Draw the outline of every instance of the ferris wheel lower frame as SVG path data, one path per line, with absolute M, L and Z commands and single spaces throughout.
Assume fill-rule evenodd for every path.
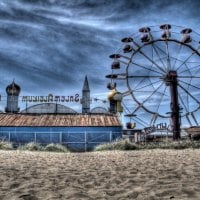
M 106 77 L 111 79 L 108 89 L 116 89 L 117 85 L 115 81 L 125 80 L 128 90 L 122 93 L 124 97 L 130 95 L 137 104 L 136 108 L 130 112 L 133 116 L 141 107 L 145 111 L 153 115 L 151 121 L 156 121 L 157 117 L 168 118 L 170 117 L 159 112 L 163 99 L 166 99 L 166 88 L 169 88 L 169 93 L 168 97 L 170 101 L 170 112 L 169 112 L 172 124 L 173 137 L 175 141 L 180 138 L 180 132 L 181 116 L 185 116 L 190 123 L 189 114 L 197 125 L 198 123 L 193 113 L 200 109 L 200 101 L 197 94 L 192 91 L 195 90 L 200 90 L 200 87 L 197 80 L 200 78 L 200 60 L 199 62 L 200 55 L 199 34 L 195 33 L 191 35 L 193 29 L 177 27 L 182 30 L 178 33 L 171 30 L 172 26 L 168 24 L 160 25 L 160 30 L 162 31 L 161 38 L 157 38 L 159 31 L 151 31 L 151 27 L 144 27 L 139 29 L 140 37 L 136 34 L 132 37 L 127 37 L 120 40 L 126 45 L 115 54 L 110 55 L 110 58 L 115 59 L 111 66 L 112 70 L 112 74 L 107 75 Z M 163 90 L 158 106 L 155 110 L 149 109 L 147 104 L 151 98 L 159 94 L 161 90 Z M 141 90 L 141 93 L 149 93 L 147 96 L 142 98 L 137 95 L 138 90 Z M 185 100 L 189 105 L 189 101 L 192 101 L 192 106 L 186 106 Z M 144 85 L 144 82 L 148 79 L 149 84 Z M 197 41 L 193 39 L 194 35 L 198 37 Z M 144 87 L 148 90 L 150 86 L 150 91 L 143 91 Z M 176 54 L 174 58 L 169 52 Z M 119 70 L 125 68 L 125 73 Z M 178 39 L 178 35 L 182 35 L 181 39 Z M 117 69 L 119 73 L 114 73 Z M 172 42 L 174 46 L 170 47 Z M 181 115 L 182 110 L 184 110 L 183 114 Z M 140 41 L 138 43 L 138 37 Z M 140 87 L 137 85 L 143 85 Z

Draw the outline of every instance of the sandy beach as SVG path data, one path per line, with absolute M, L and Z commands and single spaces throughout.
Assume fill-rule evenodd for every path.
M 72 199 L 76 200 L 83 199 L 125 199 L 176 199 L 181 200 L 196 199 L 200 200 L 200 150 L 195 150 L 189 149 L 187 150 L 153 150 L 122 152 L 118 151 L 108 152 L 74 153 L 59 153 L 39 152 L 17 151 L 0 151 L 0 200 L 31 200 Z

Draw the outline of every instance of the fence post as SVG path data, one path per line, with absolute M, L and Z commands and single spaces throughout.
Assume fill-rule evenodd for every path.
M 51 130 L 49 135 L 50 143 L 52 143 L 52 136 L 51 132 L 52 134 Z
M 112 131 L 110 131 L 110 143 L 112 140 Z
M 62 132 L 60 132 L 60 144 L 62 144 Z
M 87 131 L 85 131 L 85 153 L 87 150 Z
M 37 141 L 37 136 L 35 131 L 34 133 L 34 143 L 38 142 Z
M 8 134 L 9 138 L 9 143 L 10 141 L 10 137 L 11 139 L 10 132 L 9 130 L 9 136 Z

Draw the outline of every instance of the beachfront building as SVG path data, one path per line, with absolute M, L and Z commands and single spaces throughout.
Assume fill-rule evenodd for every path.
M 121 136 L 121 124 L 117 116 L 113 115 L 105 114 L 30 114 L 20 113 L 16 114 L 4 113 L 0 113 L 0 138 L 17 144 L 23 144 L 31 142 L 39 143 L 45 145 L 51 143 L 59 143 L 65 145 L 71 149 L 75 151 L 82 151 L 89 150 L 93 149 L 96 145 L 103 143 L 108 142 L 115 140 Z
M 84 151 L 93 149 L 96 145 L 113 141 L 122 136 L 122 125 L 120 119 L 116 114 L 112 114 L 107 111 L 107 109 L 100 107 L 92 108 L 90 111 L 90 92 L 88 80 L 86 76 L 83 86 L 81 104 L 82 102 L 82 113 L 78 113 L 73 109 L 62 104 L 54 103 L 49 101 L 45 102 L 43 97 L 44 103 L 41 103 L 28 107 L 20 112 L 18 102 L 19 95 L 21 88 L 14 82 L 6 88 L 7 96 L 7 107 L 5 108 L 5 112 L 0 113 L 0 140 L 8 141 L 17 145 L 32 142 L 39 143 L 43 145 L 51 143 L 60 143 L 75 151 Z M 73 100 L 76 101 L 76 95 Z M 47 98 L 51 98 L 49 95 Z

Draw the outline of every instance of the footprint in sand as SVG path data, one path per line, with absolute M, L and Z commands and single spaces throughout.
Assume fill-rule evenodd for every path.
M 19 198 L 19 199 L 26 200 L 38 200 L 38 198 L 30 194 L 22 194 L 24 195 L 20 195 Z

